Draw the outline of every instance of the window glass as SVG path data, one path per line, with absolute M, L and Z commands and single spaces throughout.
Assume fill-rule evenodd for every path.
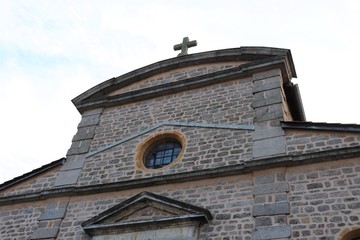
M 148 168 L 153 169 L 160 168 L 169 164 L 176 159 L 181 151 L 182 147 L 180 143 L 177 141 L 173 139 L 166 139 L 168 140 L 164 140 L 157 142 L 150 147 L 149 150 L 146 155 L 144 161 L 145 166 Z

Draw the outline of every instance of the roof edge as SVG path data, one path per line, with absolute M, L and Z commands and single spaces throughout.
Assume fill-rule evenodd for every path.
M 275 56 L 284 56 L 287 58 L 289 66 L 288 74 L 292 77 L 296 77 L 296 73 L 290 49 L 273 48 L 267 47 L 242 47 L 238 48 L 234 48 L 210 51 L 186 55 L 180 57 L 176 57 L 161 61 L 145 66 L 122 75 L 121 76 L 112 78 L 93 87 L 71 100 L 76 107 L 81 104 L 81 102 L 97 93 L 101 93 L 109 91 L 115 86 L 119 88 L 135 81 L 139 81 L 152 75 L 161 73 L 178 68 L 183 67 L 200 64 L 210 63 L 222 61 L 247 60 L 257 60 Z
M 59 165 L 61 165 L 65 162 L 66 158 L 63 158 L 56 160 L 40 167 L 40 168 L 35 169 L 20 176 L 16 177 L 1 184 L 0 185 L 0 191 L 1 191 L 7 188 L 15 185 L 29 179 L 30 178 L 40 174 Z
M 332 123 L 312 122 L 293 121 L 291 122 L 283 121 L 282 123 L 281 121 L 282 128 L 287 129 L 296 129 L 307 130 L 328 131 L 332 131 L 351 132 L 360 132 L 360 125 L 356 124 L 348 124 Z
M 167 83 L 132 91 L 119 94 L 115 96 L 91 97 L 85 99 L 78 103 L 77 108 L 80 113 L 92 109 L 103 107 L 110 107 L 114 106 L 161 96 L 171 94 L 190 89 L 200 88 L 206 86 L 217 83 L 233 80 L 236 78 L 246 78 L 257 72 L 265 71 L 270 69 L 279 68 L 284 76 L 289 70 L 289 66 L 288 62 L 284 56 L 276 56 L 274 57 L 270 57 L 253 62 L 239 65 L 240 66 L 216 72 L 188 78 L 172 83 Z M 288 78 L 284 78 L 285 85 L 291 83 Z

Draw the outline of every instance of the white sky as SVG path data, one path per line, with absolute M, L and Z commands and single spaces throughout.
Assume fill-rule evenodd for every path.
M 359 100 L 360 77 L 358 72 L 360 51 L 360 1 L 355 0 L 281 1 L 259 0 L 247 1 L 238 0 L 164 1 L 148 0 L 110 1 L 59 0 L 37 1 L 0 0 L 0 151 L 0 183 L 8 180 L 65 156 L 80 119 L 80 115 L 71 102 L 73 98 L 97 84 L 130 71 L 158 61 L 174 57 L 178 54 L 172 50 L 174 44 L 180 43 L 185 36 L 198 41 L 198 46 L 190 49 L 189 53 L 244 46 L 261 46 L 285 48 L 291 49 L 298 77 L 294 82 L 299 84 L 308 121 L 346 123 L 360 123 Z

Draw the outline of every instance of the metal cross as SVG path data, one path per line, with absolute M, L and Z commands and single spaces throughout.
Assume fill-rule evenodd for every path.
M 174 51 L 181 50 L 181 52 L 177 55 L 180 56 L 187 55 L 188 48 L 192 47 L 197 46 L 197 41 L 195 40 L 191 41 L 190 42 L 188 37 L 184 37 L 182 43 L 174 45 Z

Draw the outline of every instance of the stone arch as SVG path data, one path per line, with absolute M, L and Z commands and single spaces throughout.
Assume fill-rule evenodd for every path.
M 352 227 L 348 227 L 343 230 L 339 235 L 337 239 L 338 240 L 360 240 L 360 226 L 356 226 Z

